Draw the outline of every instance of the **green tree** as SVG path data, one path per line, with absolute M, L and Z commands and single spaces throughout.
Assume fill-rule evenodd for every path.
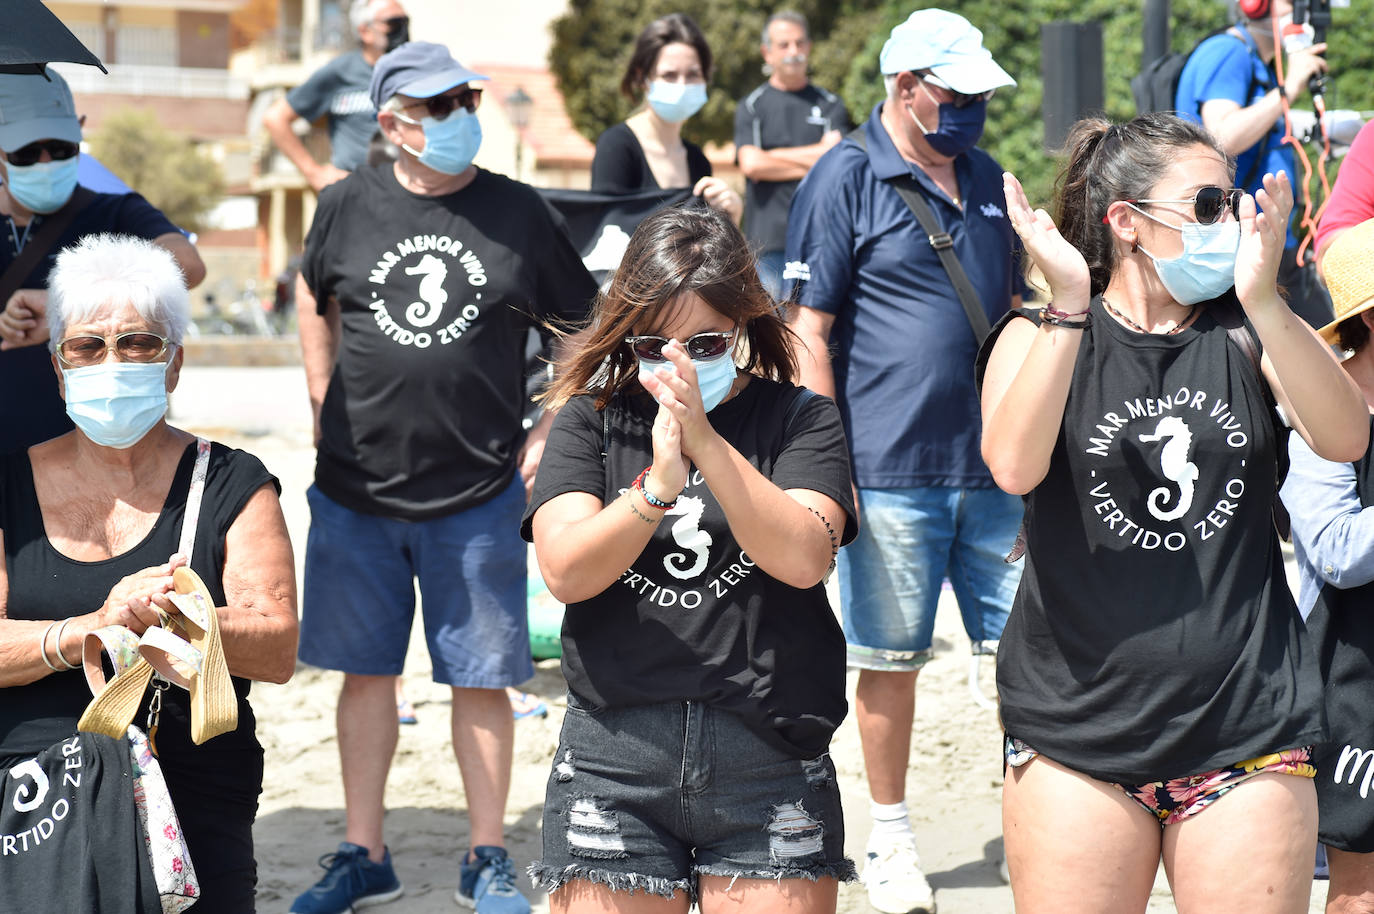
M 811 62 L 814 81 L 843 95 L 853 118 L 861 121 L 884 95 L 877 57 L 891 29 L 916 9 L 937 5 L 956 10 L 984 31 L 984 43 L 1019 86 L 998 92 L 989 105 L 988 124 L 981 145 L 1024 182 L 1032 201 L 1048 203 L 1059 162 L 1043 146 L 1040 24 L 1060 20 L 1101 22 L 1103 28 L 1105 108 L 1110 119 L 1125 120 L 1135 113 L 1128 82 L 1141 68 L 1142 3 L 1123 7 L 1119 0 L 900 0 L 807 0 L 792 5 L 810 18 L 815 46 Z M 569 113 L 578 129 L 590 139 L 629 114 L 631 106 L 616 90 L 636 35 L 652 18 L 674 11 L 688 12 L 703 28 L 718 60 L 708 107 L 686 124 L 684 132 L 693 140 L 729 141 L 735 102 L 761 80 L 757 47 L 762 23 L 771 12 L 789 5 L 785 0 L 595 0 L 572 0 L 568 14 L 555 22 L 550 64 L 563 89 Z M 1374 0 L 1352 0 L 1350 8 L 1336 9 L 1329 39 L 1333 78 L 1327 106 L 1374 110 L 1374 43 L 1366 42 L 1363 24 L 1374 10 Z M 1226 7 L 1217 0 L 1172 0 L 1172 47 L 1186 53 L 1203 36 L 1227 23 Z
M 189 139 L 161 125 L 152 113 L 144 109 L 126 108 L 109 115 L 91 138 L 91 152 L 104 164 L 133 189 L 141 193 L 179 227 L 194 232 L 203 231 L 205 216 L 223 197 L 225 183 L 220 166 Z

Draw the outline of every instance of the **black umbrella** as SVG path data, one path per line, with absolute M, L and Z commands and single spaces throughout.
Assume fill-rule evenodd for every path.
M 40 0 L 4 0 L 3 28 L 0 32 L 0 73 L 42 73 L 45 64 L 56 61 L 93 65 L 108 73 L 104 66 Z

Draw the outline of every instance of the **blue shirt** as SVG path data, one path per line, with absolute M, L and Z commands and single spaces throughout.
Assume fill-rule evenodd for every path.
M 856 481 L 860 487 L 949 486 L 991 488 L 994 484 L 979 452 L 981 422 L 973 372 L 978 344 L 949 276 L 910 209 L 885 178 L 913 174 L 977 292 L 991 325 L 997 322 L 1024 287 L 1019 271 L 1019 244 L 1006 217 L 1000 165 L 984 152 L 975 148 L 955 159 L 956 176 L 964 204 L 962 210 L 919 168 L 902 158 L 882 125 L 879 105 L 865 124 L 867 151 L 848 138 L 823 155 L 801 184 L 790 208 L 784 280 L 798 280 L 798 303 L 835 316 L 831 336 L 836 394 L 849 442 Z
M 1192 52 L 1180 74 L 1175 106 L 1179 115 L 1200 124 L 1202 103 L 1216 99 L 1228 99 L 1246 108 L 1261 99 L 1276 86 L 1273 74 L 1261 58 L 1252 36 L 1243 27 L 1207 38 Z M 1252 170 L 1255 176 L 1243 189 L 1253 193 L 1260 188 L 1265 174 L 1285 171 L 1296 188 L 1299 180 L 1295 157 L 1290 146 L 1284 143 L 1285 125 L 1280 115 L 1268 135 L 1265 157 L 1258 170 L 1254 166 L 1264 140 L 1237 156 L 1235 179 L 1238 186 Z M 1290 222 L 1286 246 L 1293 247 L 1297 244 Z
M 1334 463 L 1316 455 L 1298 433 L 1293 432 L 1289 442 L 1290 467 L 1281 492 L 1282 500 L 1290 515 L 1294 549 L 1300 580 L 1298 607 L 1305 619 L 1311 611 L 1325 583 L 1347 590 L 1374 581 L 1374 507 L 1364 509 L 1356 489 L 1356 472 L 1353 463 Z

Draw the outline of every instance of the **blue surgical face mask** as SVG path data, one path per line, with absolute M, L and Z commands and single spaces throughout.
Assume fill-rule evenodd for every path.
M 721 403 L 730 391 L 737 376 L 732 349 L 717 358 L 706 360 L 690 359 L 697 373 L 698 388 L 702 398 L 704 410 L 708 413 Z M 638 361 L 640 374 L 653 374 L 656 369 L 663 366 L 663 362 L 647 362 L 641 359 Z
M 170 362 L 138 363 L 107 361 L 93 366 L 62 369 L 65 390 L 66 412 L 78 428 L 93 442 L 103 446 L 120 449 L 128 448 L 143 438 L 167 412 L 166 370 Z
M 1140 248 L 1152 261 L 1160 281 L 1175 300 L 1182 304 L 1194 304 L 1215 299 L 1234 285 L 1236 260 L 1240 239 L 1240 223 L 1232 219 L 1207 225 L 1191 222 L 1174 225 L 1152 216 L 1133 204 L 1127 204 L 1153 221 L 1181 231 L 1184 250 L 1179 256 L 1169 259 L 1158 258 L 1144 248 Z
M 973 148 L 981 137 L 985 126 L 987 101 L 984 99 L 959 107 L 952 103 L 938 103 L 938 123 L 935 132 L 928 131 L 910 107 L 906 109 L 917 126 L 923 133 L 925 141 L 938 153 L 947 157 L 954 158 Z M 923 83 L 921 89 L 928 92 Z
M 418 151 L 403 143 L 402 148 L 416 156 L 421 164 L 444 174 L 457 175 L 470 166 L 481 145 L 482 135 L 480 124 L 475 114 L 463 108 L 455 108 L 445 119 L 439 120 L 427 116 L 417 122 L 397 112 L 396 117 L 404 122 L 422 127 L 425 139 L 424 151 Z
M 699 111 L 707 101 L 707 90 L 704 83 L 678 83 L 655 80 L 650 82 L 647 94 L 647 101 L 654 112 L 663 120 L 672 123 L 680 123 Z
M 78 157 L 74 156 L 70 159 L 41 162 L 27 166 L 7 165 L 8 172 L 7 183 L 11 194 L 19 203 L 32 212 L 42 214 L 49 214 L 61 208 L 71 197 L 77 185 Z

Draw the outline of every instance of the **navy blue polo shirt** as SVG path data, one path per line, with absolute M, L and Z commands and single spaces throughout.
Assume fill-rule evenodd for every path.
M 964 207 L 960 208 L 919 168 L 902 158 L 880 122 L 880 104 L 865 123 L 868 151 L 848 138 L 822 156 L 801 184 L 790 208 L 784 278 L 798 281 L 798 303 L 835 316 L 831 337 L 836 393 L 849 442 L 856 479 L 860 487 L 991 487 L 995 484 L 979 453 L 980 409 L 974 385 L 975 337 L 948 274 L 908 206 L 884 179 L 907 173 L 914 175 L 980 297 L 990 324 L 995 324 L 1025 287 L 1020 272 L 1019 243 L 1005 214 L 1001 166 L 976 147 L 954 161 Z

